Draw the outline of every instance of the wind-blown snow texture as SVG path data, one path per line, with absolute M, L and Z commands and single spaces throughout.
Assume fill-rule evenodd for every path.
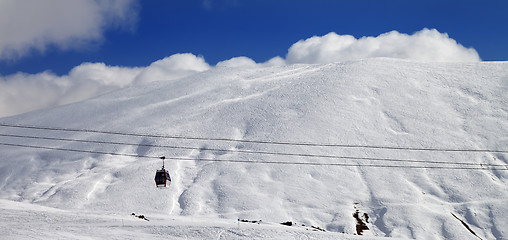
M 344 238 L 356 234 L 354 211 L 369 215 L 365 236 L 428 239 L 476 239 L 452 213 L 463 220 L 482 239 L 508 239 L 508 170 L 457 170 L 292 165 L 167 160 L 166 165 L 174 179 L 171 188 L 164 190 L 156 189 L 153 180 L 155 170 L 160 168 L 161 160 L 153 159 L 0 146 L 0 207 L 10 213 L 1 217 L 0 231 L 4 232 L 19 215 L 20 223 L 31 217 L 29 207 L 20 207 L 12 201 L 48 207 L 57 216 L 59 210 L 69 213 L 100 214 L 102 221 L 109 225 L 105 215 L 126 216 L 133 212 L 160 218 L 156 224 L 141 227 L 146 235 L 128 235 L 132 238 L 167 235 L 183 238 L 220 238 L 220 229 L 236 228 L 236 219 L 262 220 L 267 223 L 291 221 L 308 226 L 318 226 L 335 233 L 305 233 L 307 238 Z M 181 79 L 151 83 L 118 91 L 86 101 L 1 119 L 2 123 L 197 137 L 229 138 L 241 140 L 250 140 L 470 149 L 508 149 L 508 62 L 472 63 L 424 63 L 387 59 L 366 60 L 318 65 L 292 65 L 273 67 L 232 68 L 219 67 Z M 225 160 L 320 162 L 420 166 L 462 166 L 454 165 L 280 156 L 205 150 L 213 148 L 313 154 L 492 164 L 508 164 L 508 154 L 490 153 L 440 152 L 296 146 L 217 141 L 164 139 L 1 127 L 0 133 L 24 135 L 195 147 L 201 150 L 187 150 L 137 146 L 100 144 L 0 137 L 0 142 L 154 156 L 201 158 Z M 259 227 L 244 235 L 233 235 L 228 229 L 228 238 L 298 238 L 302 235 L 280 234 L 290 227 L 283 226 L 256 236 Z M 180 218 L 185 222 L 219 219 L 216 227 L 202 227 L 202 234 L 195 228 L 160 228 L 165 219 L 174 226 Z M 87 215 L 75 224 L 90 224 L 92 217 Z M 122 234 L 124 230 L 111 227 L 106 229 L 112 234 Z M 21 238 L 24 232 L 10 229 L 11 236 Z M 233 220 L 232 226 L 223 227 L 223 220 Z M 101 234 L 91 231 L 88 236 L 100 238 Z M 75 232 L 70 225 L 66 225 L 66 232 Z M 50 238 L 56 237 L 39 227 Z M 38 221 L 48 225 L 47 218 Z

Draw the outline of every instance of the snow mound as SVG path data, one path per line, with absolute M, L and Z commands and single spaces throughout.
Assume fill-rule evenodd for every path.
M 249 219 L 275 223 L 291 221 L 349 235 L 357 234 L 360 222 L 368 228 L 361 233 L 366 236 L 429 239 L 466 239 L 475 237 L 454 215 L 464 222 L 479 236 L 486 239 L 508 239 L 508 153 L 508 62 L 472 63 L 425 63 L 388 59 L 370 60 L 315 65 L 303 64 L 257 68 L 216 68 L 184 78 L 127 88 L 86 101 L 1 119 L 0 143 L 0 199 L 49 207 L 74 212 L 129 215 L 133 212 L 195 219 Z M 153 179 L 155 170 L 162 166 L 157 156 L 166 156 L 166 166 L 174 181 L 169 189 L 156 189 Z M 377 148 L 350 148 L 324 145 L 350 145 L 406 147 L 410 148 L 502 150 L 498 152 L 433 151 Z M 95 131 L 60 131 L 29 128 L 23 126 L 41 126 Z M 320 146 L 260 143 L 259 142 L 310 143 Z M 290 162 L 298 164 L 259 164 L 263 162 Z M 132 133 L 131 135 L 105 134 L 100 132 Z M 184 136 L 177 139 L 152 136 Z M 78 150 L 65 152 L 54 148 Z M 476 170 L 458 168 L 484 168 Z

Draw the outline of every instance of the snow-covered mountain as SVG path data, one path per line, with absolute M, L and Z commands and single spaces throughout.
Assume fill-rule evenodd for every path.
M 134 86 L 81 102 L 0 119 L 0 207 L 2 211 L 0 230 L 12 238 L 53 238 L 67 235 L 98 238 L 117 233 L 126 238 L 244 238 L 322 238 L 368 239 L 380 237 L 431 239 L 508 239 L 508 62 L 454 63 L 425 63 L 388 59 L 367 60 L 317 65 L 301 64 L 272 67 L 233 68 L 219 67 L 181 79 L 155 82 Z M 156 189 L 153 176 L 163 163 L 156 156 L 167 156 L 165 164 L 174 180 L 168 189 Z M 262 220 L 262 224 L 243 223 L 241 228 L 237 219 Z M 152 217 L 152 222 L 135 219 L 131 213 Z M 285 221 L 297 222 L 298 228 L 278 225 Z M 71 131 L 40 129 L 34 127 L 64 128 Z M 327 230 L 317 233 L 300 229 L 316 230 L 312 226 Z M 358 228 L 364 228 L 363 235 L 355 237 Z M 83 231 L 78 226 L 99 229 Z M 126 134 L 107 134 L 103 132 L 130 133 Z M 130 230 L 125 230 L 124 217 Z

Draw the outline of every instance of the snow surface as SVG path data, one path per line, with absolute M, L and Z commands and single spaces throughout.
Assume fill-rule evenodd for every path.
M 447 152 L 283 145 L 236 141 L 212 141 L 114 135 L 90 132 L 54 131 L 7 127 L 0 127 L 0 134 L 20 135 L 130 143 L 119 145 L 0 136 L 0 143 L 40 146 L 132 155 L 177 157 L 199 159 L 328 163 L 346 163 L 358 166 L 329 166 L 171 160 L 165 162 L 174 181 L 168 189 L 156 189 L 153 179 L 155 171 L 161 167 L 160 159 L 28 148 L 0 145 L 0 233 L 7 239 L 102 239 L 106 238 L 131 239 L 375 239 L 387 237 L 409 239 L 477 239 L 452 213 L 462 220 L 482 239 L 508 239 L 508 168 L 485 166 L 485 170 L 406 168 L 412 166 L 480 167 L 453 163 L 508 165 L 508 154 L 491 152 Z M 508 62 L 454 63 L 425 63 L 388 59 L 365 60 L 317 65 L 301 64 L 272 67 L 254 67 L 249 68 L 219 67 L 181 79 L 154 82 L 113 92 L 90 100 L 0 119 L 0 123 L 158 135 L 306 143 L 393 146 L 429 148 L 508 150 Z M 255 154 L 244 152 L 254 151 L 435 161 L 442 163 L 400 162 Z M 369 229 L 355 237 L 357 220 L 352 216 L 357 210 Z M 164 145 L 190 147 L 194 150 L 145 146 Z M 400 168 L 360 166 L 366 164 L 407 166 Z M 239 223 L 237 219 L 262 220 L 261 224 Z M 296 221 L 297 227 L 281 226 L 279 222 Z M 133 217 L 131 213 L 144 215 L 149 221 Z M 314 231 L 311 226 L 323 228 L 326 232 Z

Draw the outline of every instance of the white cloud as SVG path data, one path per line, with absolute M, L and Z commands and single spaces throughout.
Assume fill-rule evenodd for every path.
M 0 5 L 0 59 L 15 59 L 23 56 L 34 50 L 43 52 L 49 45 L 62 49 L 77 48 L 89 43 L 102 40 L 104 29 L 115 27 L 132 28 L 137 20 L 137 9 L 136 0 L 47 0 L 43 1 L 37 0 L 1 0 Z
M 70 70 L 68 75 L 60 77 L 65 84 L 66 85 L 60 85 L 60 95 L 57 95 L 58 99 L 57 105 L 65 104 L 82 100 L 89 98 L 114 90 L 131 85 L 137 75 L 141 72 L 142 68 L 132 68 L 113 66 L 107 66 L 103 63 L 84 63 Z M 57 81 L 58 78 L 54 80 Z
M 120 88 L 132 83 L 133 79 L 141 71 L 136 68 L 127 68 L 107 66 L 102 63 L 84 63 L 72 69 L 68 75 L 62 76 L 58 76 L 50 72 L 46 72 L 35 74 L 30 74 L 20 73 L 4 77 L 0 77 L 0 116 L 7 116 L 51 106 L 59 105 L 78 101 L 99 95 L 112 90 Z
M 190 75 L 194 73 L 205 71 L 209 69 L 210 67 L 206 62 L 203 57 L 198 57 L 194 55 L 189 53 L 183 54 L 176 54 L 157 61 L 153 63 L 148 67 L 141 72 L 136 78 L 136 83 L 141 83 L 164 80 L 171 80 L 176 79 Z
M 228 60 L 222 61 L 217 63 L 216 66 L 217 67 L 237 68 L 252 68 L 257 67 L 257 63 L 253 60 L 247 57 L 242 56 L 240 57 L 235 57 Z
M 282 66 L 286 64 L 286 61 L 282 58 L 278 56 L 276 57 L 274 57 L 267 61 L 268 62 L 261 63 L 261 66 L 266 67 L 278 66 Z
M 133 68 L 108 66 L 103 63 L 84 63 L 73 68 L 68 75 L 58 76 L 49 72 L 44 72 L 37 74 L 29 74 L 21 73 L 0 77 L 0 117 L 12 115 L 46 107 L 64 104 L 82 100 L 120 88 L 133 85 L 156 81 L 164 81 L 177 79 L 210 69 L 211 67 L 203 57 L 188 53 L 176 54 L 154 62 L 146 67 Z M 357 39 L 349 35 L 339 35 L 331 33 L 321 37 L 316 36 L 305 40 L 298 41 L 289 48 L 286 59 L 275 57 L 264 63 L 258 63 L 247 57 L 237 57 L 217 63 L 216 67 L 223 67 L 248 68 L 278 66 L 295 63 L 324 63 L 378 57 L 386 57 L 407 59 L 421 61 L 480 61 L 478 54 L 474 49 L 464 47 L 448 36 L 435 30 L 424 29 L 411 35 L 404 34 L 394 31 L 375 37 L 365 37 Z
M 3 77 L 0 75 L 0 117 L 8 116 L 43 108 L 75 102 L 83 100 L 118 89 L 136 84 L 161 80 L 171 80 L 187 76 L 202 71 L 208 70 L 210 67 L 202 57 L 197 57 L 191 54 L 176 54 L 155 62 L 148 67 L 134 68 L 112 66 L 108 66 L 103 63 L 84 63 L 73 68 L 68 75 L 58 76 L 50 72 L 45 72 L 34 74 L 19 73 Z
M 263 63 L 257 63 L 253 60 L 250 58 L 243 56 L 239 57 L 235 57 L 228 60 L 222 61 L 217 63 L 215 67 L 224 68 L 249 68 L 264 67 L 281 66 L 286 64 L 285 60 L 283 58 L 279 57 L 275 57 Z
M 294 44 L 290 47 L 286 59 L 287 63 L 326 63 L 380 57 L 384 57 L 415 60 L 420 61 L 445 62 L 468 62 L 481 61 L 478 54 L 473 48 L 466 48 L 452 39 L 445 33 L 441 33 L 434 29 L 424 29 L 411 35 L 401 33 L 394 31 L 382 34 L 376 37 L 364 37 L 357 39 L 350 35 L 339 35 L 333 32 L 321 37 L 315 36 L 305 40 L 301 40 Z

